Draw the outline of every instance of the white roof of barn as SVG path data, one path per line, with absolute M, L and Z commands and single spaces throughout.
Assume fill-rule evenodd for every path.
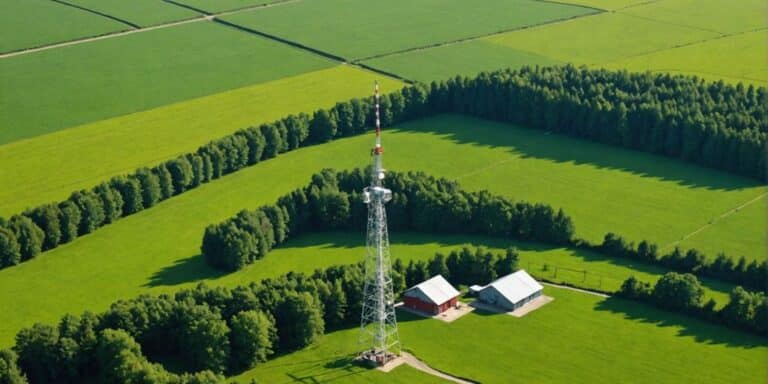
M 514 304 L 538 291 L 542 290 L 543 286 L 534 279 L 524 270 L 521 270 L 497 279 L 485 287 L 493 287 L 508 300 Z
M 446 280 L 441 275 L 437 275 L 407 290 L 410 291 L 418 289 L 431 301 L 436 305 L 440 305 L 461 294 Z

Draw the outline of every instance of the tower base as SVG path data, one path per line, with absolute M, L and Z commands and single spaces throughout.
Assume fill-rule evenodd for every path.
M 381 367 L 394 360 L 398 358 L 399 355 L 384 351 L 374 350 L 368 350 L 359 354 L 355 360 L 357 362 L 364 365 L 371 367 Z

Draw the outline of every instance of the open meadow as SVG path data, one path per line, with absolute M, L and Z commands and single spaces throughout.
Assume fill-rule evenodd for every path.
M 204 11 L 210 13 L 215 13 L 235 10 L 263 5 L 274 4 L 282 2 L 286 0 L 174 0 L 176 3 Z
M 411 123 L 387 131 L 388 167 L 393 170 L 420 170 L 458 180 L 469 189 L 486 189 L 518 199 L 548 202 L 564 208 L 574 219 L 578 235 L 597 240 L 606 232 L 613 231 L 635 239 L 646 238 L 661 243 L 671 241 L 705 223 L 710 215 L 716 215 L 760 193 L 763 189 L 744 179 L 646 154 L 607 147 L 540 132 L 458 116 L 443 116 Z M 207 278 L 218 278 L 199 256 L 202 233 L 207 224 L 221 221 L 242 209 L 271 203 L 281 195 L 308 182 L 310 175 L 325 167 L 348 169 L 367 165 L 368 155 L 359 148 L 366 148 L 372 136 L 362 135 L 293 151 L 227 176 L 164 202 L 153 208 L 125 218 L 18 266 L 0 271 L 0 305 L 14 303 L 19 309 L 1 320 L 0 339 L 7 340 L 22 326 L 31 320 L 50 321 L 65 312 L 78 312 L 88 308 L 100 310 L 119 297 L 131 297 L 146 291 L 166 291 Z M 603 276 L 605 288 L 614 289 L 630 274 L 657 276 L 661 270 L 562 251 L 525 261 L 544 263 L 551 256 L 554 264 Z M 340 259 L 320 260 L 321 264 L 308 264 L 298 254 L 287 264 L 288 257 L 279 257 L 279 250 L 247 271 L 259 273 L 263 267 L 267 275 L 233 274 L 223 280 L 241 283 L 295 269 L 307 271 L 325 265 L 352 262 L 362 254 L 357 250 Z M 568 148 L 556 157 L 544 148 Z M 461 134 L 468 126 L 473 132 L 472 141 Z M 435 248 L 431 247 L 419 257 L 431 257 Z M 723 298 L 728 286 L 715 286 Z M 695 203 L 702 200 L 710 201 L 706 208 Z M 639 201 L 634 205 L 626 205 L 625 201 Z M 711 235 L 718 236 L 716 224 Z M 750 257 L 760 257 L 757 249 Z M 31 283 L 27 277 L 31 275 L 37 276 Z M 452 153 L 450 159 L 439 154 Z
M 0 14 L 0 33 L 3 37 L 0 41 L 0 53 L 8 52 L 38 47 L 39 46 L 130 29 L 130 26 L 110 19 L 101 17 L 81 10 L 48 0 L 4 0 Z
M 554 3 L 526 0 L 503 1 L 499 0 L 479 1 L 394 0 L 384 3 L 361 2 L 348 0 L 330 0 L 326 1 L 303 1 L 225 17 L 227 21 L 289 40 L 349 59 L 361 59 L 373 56 L 437 44 L 550 22 L 556 20 L 582 16 L 597 12 L 593 9 Z M 300 18 L 302 23 L 291 22 Z
M 0 87 L 11 91 L 0 93 L 0 125 L 15 128 L 0 131 L 0 143 L 5 143 L 87 123 L 158 107 L 172 103 L 234 89 L 249 85 L 330 67 L 337 64 L 321 57 L 225 26 L 209 22 L 196 22 L 175 27 L 150 31 L 25 55 L 0 60 L 0 72 L 6 74 L 0 80 Z M 98 71 L 104 67 L 109 67 L 111 71 Z M 56 71 L 48 71 L 55 66 Z
M 92 10 L 113 16 L 141 27 L 146 27 L 176 21 L 189 19 L 197 17 L 201 17 L 201 14 L 185 8 L 180 7 L 164 1 L 158 0 L 133 0 L 129 2 L 121 0 L 67 0 L 71 3 Z

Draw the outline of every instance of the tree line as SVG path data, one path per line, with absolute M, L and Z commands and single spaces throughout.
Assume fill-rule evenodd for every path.
M 765 180 L 765 145 L 768 132 L 768 98 L 765 88 L 709 82 L 690 76 L 599 70 L 563 66 L 543 68 L 526 68 L 483 73 L 474 78 L 457 77 L 446 81 L 415 85 L 381 96 L 381 124 L 387 126 L 439 113 L 461 113 L 506 122 L 673 157 L 747 176 Z M 291 115 L 274 122 L 244 129 L 209 143 L 192 152 L 149 168 L 142 168 L 131 174 L 116 177 L 89 190 L 76 191 L 65 201 L 38 206 L 0 222 L 0 268 L 17 264 L 95 230 L 120 218 L 154 206 L 159 202 L 230 173 L 302 146 L 362 133 L 373 126 L 373 102 L 371 97 L 337 103 L 334 107 L 305 114 Z
M 627 258 L 661 266 L 674 271 L 708 277 L 741 285 L 754 290 L 763 291 L 768 287 L 768 262 L 753 260 L 749 264 L 743 255 L 737 260 L 720 252 L 715 259 L 710 261 L 703 253 L 695 249 L 689 249 L 685 252 L 677 247 L 662 255 L 659 254 L 658 246 L 645 240 L 641 241 L 635 246 L 633 242 L 629 242 L 619 235 L 609 233 L 604 236 L 603 242 L 598 245 L 591 245 L 581 239 L 576 245 L 613 257 Z
M 361 169 L 338 172 L 326 169 L 312 176 L 310 184 L 279 198 L 277 204 L 242 211 L 221 223 L 209 225 L 203 234 L 201 253 L 208 264 L 215 268 L 230 271 L 237 270 L 263 257 L 274 247 L 289 238 L 309 231 L 325 231 L 339 229 L 358 230 L 364 227 L 367 217 L 367 207 L 363 203 L 361 193 L 370 178 L 370 171 Z M 393 173 L 388 174 L 387 185 L 392 191 L 393 197 L 388 206 L 388 225 L 392 230 L 445 233 L 480 234 L 557 244 L 569 244 L 573 237 L 574 226 L 568 215 L 547 205 L 515 201 L 483 191 L 466 193 L 456 182 L 432 177 L 422 173 Z
M 704 302 L 704 290 L 697 278 L 693 274 L 687 273 L 681 274 L 674 272 L 669 272 L 659 279 L 654 286 L 631 277 L 625 280 L 617 294 L 621 297 L 648 303 L 668 310 L 675 311 L 734 328 L 768 336 L 768 299 L 763 292 L 750 292 L 737 285 L 730 293 L 728 303 L 721 309 L 716 309 L 716 302 L 712 299 Z
M 212 287 L 200 284 L 194 288 L 157 296 L 142 295 L 134 299 L 116 301 L 103 313 L 84 312 L 81 316 L 64 315 L 55 326 L 38 323 L 17 333 L 13 349 L 0 351 L 0 383 L 146 382 L 176 384 L 202 384 L 223 382 L 223 374 L 232 375 L 251 368 L 278 354 L 291 352 L 311 344 L 325 332 L 359 324 L 364 280 L 363 264 L 359 263 L 319 269 L 310 275 L 292 273 L 234 288 Z M 517 250 L 511 249 L 504 255 L 493 254 L 482 248 L 464 248 L 446 257 L 440 254 L 429 260 L 406 265 L 398 258 L 393 264 L 394 291 L 398 296 L 408 287 L 438 274 L 459 279 L 492 279 L 494 273 L 505 274 L 516 268 Z M 482 272 L 476 276 L 465 275 L 464 264 L 481 265 L 491 259 L 492 274 Z M 169 356 L 179 357 L 175 362 L 185 373 L 178 374 L 169 372 L 158 362 Z M 413 270 L 425 268 L 423 276 L 418 276 Z
M 429 104 L 443 112 L 461 113 L 524 126 L 671 157 L 766 181 L 766 144 L 768 136 L 768 93 L 765 87 L 726 84 L 722 81 L 711 82 L 692 76 L 591 69 L 566 66 L 511 69 L 479 74 L 476 78 L 457 77 L 444 82 L 431 84 Z

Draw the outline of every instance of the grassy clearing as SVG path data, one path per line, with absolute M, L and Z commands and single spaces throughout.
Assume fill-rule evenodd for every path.
M 520 319 L 505 315 L 474 312 L 452 323 L 419 318 L 402 312 L 398 313 L 401 339 L 406 348 L 435 368 L 484 383 L 532 382 L 541 383 L 676 383 L 685 382 L 708 383 L 764 383 L 768 377 L 765 362 L 768 357 L 768 341 L 759 338 L 621 299 L 607 299 L 568 290 L 546 287 L 544 293 L 556 300 Z
M 249 7 L 280 2 L 285 0 L 174 0 L 175 2 L 193 7 L 205 11 L 212 13 L 232 10 Z
M 728 34 L 754 30 L 768 27 L 766 16 L 768 9 L 768 3 L 761 0 L 741 0 L 737 3 L 721 0 L 663 0 L 631 8 L 621 11 L 625 14 L 644 17 L 671 24 L 681 25 Z
M 648 0 L 567 0 L 561 2 L 565 3 L 584 6 L 607 10 L 615 10 L 638 5 L 650 1 Z
M 604 66 L 614 69 L 623 68 L 635 71 L 642 71 L 649 70 L 655 72 L 688 73 L 712 80 L 724 79 L 731 82 L 743 82 L 764 85 L 768 79 L 768 68 L 764 65 L 765 59 L 768 55 L 768 39 L 765 31 L 756 31 L 717 39 L 682 47 L 660 51 L 608 63 Z
M 433 376 L 423 373 L 405 365 L 399 367 L 389 373 L 383 373 L 376 370 L 368 369 L 355 365 L 352 361 L 360 349 L 357 343 L 358 335 L 358 329 L 354 328 L 335 332 L 324 335 L 318 343 L 296 352 L 278 357 L 238 376 L 230 379 L 236 383 L 248 383 L 253 379 L 257 379 L 259 383 L 330 383 L 387 383 L 400 383 L 404 384 L 419 383 L 447 383 Z
M 144 27 L 160 24 L 168 22 L 199 17 L 200 14 L 185 8 L 179 7 L 160 0 L 133 0 L 129 2 L 122 0 L 69 0 L 71 3 L 112 16 L 119 18 Z
M 618 13 L 605 13 L 599 15 L 518 31 L 491 37 L 488 41 L 505 46 L 530 52 L 562 61 L 580 64 L 596 64 L 676 46 L 682 44 L 710 39 L 720 34 L 643 19 Z
M 399 88 L 403 84 L 347 65 L 330 68 L 259 84 L 137 113 L 98 122 L 0 146 L 0 157 L 4 166 L 0 169 L 0 216 L 9 216 L 31 206 L 64 199 L 74 190 L 93 186 L 115 175 L 131 171 L 143 165 L 152 165 L 178 154 L 194 150 L 200 145 L 244 127 L 280 118 L 290 113 L 309 112 L 322 107 L 330 107 L 337 101 L 369 95 L 374 79 L 378 79 L 383 90 L 390 91 Z M 53 158 L 57 166 L 50 166 Z
M 768 243 L 766 239 L 768 224 L 768 199 L 764 198 L 719 221 L 681 242 L 682 247 L 695 247 L 709 254 L 714 255 L 722 250 L 722 244 L 729 244 L 730 254 L 736 256 L 745 255 L 748 259 L 757 258 L 763 259 L 768 257 Z
M 47 0 L 5 0 L 0 7 L 0 33 L 3 37 L 0 41 L 0 52 L 8 52 L 92 36 L 129 29 L 129 26 L 100 16 Z M 1 71 L 4 77 L 8 77 L 7 72 Z
M 555 20 L 591 14 L 596 10 L 581 7 L 527 0 L 446 1 L 434 0 L 396 0 L 385 2 L 364 2 L 349 0 L 330 0 L 326 1 L 306 1 L 225 17 L 229 21 L 294 41 L 350 59 L 365 57 L 444 42 L 538 24 Z M 299 24 L 294 20 L 303 20 Z
M 148 109 L 180 101 L 333 66 L 331 61 L 270 40 L 210 22 L 198 22 L 171 28 L 161 29 L 4 59 L 0 61 L 0 87 L 5 91 L 0 94 L 0 126 L 13 128 L 0 131 L 0 144 L 52 132 L 73 126 Z
M 579 235 L 594 238 L 612 230 L 636 238 L 648 238 L 659 242 L 690 232 L 689 227 L 697 227 L 710 216 L 763 190 L 750 181 L 663 158 L 462 117 L 446 116 L 409 124 L 402 130 L 388 130 L 384 137 L 387 168 L 395 170 L 423 170 L 439 176 L 458 178 L 469 188 L 487 188 L 496 193 L 563 206 L 574 218 Z M 153 208 L 126 218 L 21 265 L 0 271 L 0 307 L 16 309 L 0 313 L 0 343 L 7 343 L 18 329 L 35 321 L 54 321 L 63 313 L 103 309 L 117 298 L 134 296 L 143 292 L 165 292 L 204 279 L 218 279 L 198 255 L 202 232 L 206 225 L 223 220 L 244 208 L 273 202 L 277 197 L 294 188 L 305 185 L 310 175 L 323 167 L 346 169 L 367 165 L 371 134 L 297 150 L 241 171 L 166 201 Z M 360 255 L 357 250 L 340 257 L 314 258 L 319 264 L 311 264 L 303 258 L 291 258 L 278 250 L 263 262 L 221 280 L 222 284 L 235 284 L 291 270 L 310 270 L 323 265 L 349 262 Z M 592 265 L 596 274 L 605 276 L 618 275 L 617 268 L 638 269 L 632 265 L 565 254 L 557 257 L 559 264 Z M 400 257 L 431 257 L 434 248 L 418 253 L 396 248 L 394 253 Z M 717 227 L 713 227 L 712 237 L 719 236 Z
M 526 65 L 555 65 L 559 62 L 543 56 L 493 44 L 483 40 L 473 40 L 471 41 L 393 55 L 365 61 L 364 63 L 373 67 L 397 74 L 406 78 L 426 82 L 446 79 L 459 74 L 467 76 L 472 76 L 484 71 L 490 71 L 505 67 L 516 68 Z

